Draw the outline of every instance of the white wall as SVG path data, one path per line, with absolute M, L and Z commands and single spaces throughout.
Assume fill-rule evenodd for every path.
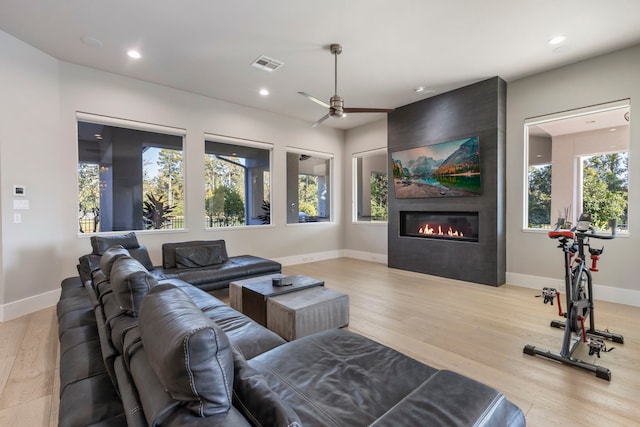
M 507 282 L 509 283 L 539 288 L 552 284 L 561 286 L 562 258 L 554 242 L 549 239 L 545 232 L 523 231 L 524 165 L 524 135 L 523 128 L 525 119 L 629 98 L 632 102 L 640 98 L 640 86 L 637 79 L 640 74 L 640 45 L 509 83 L 507 93 Z M 640 187 L 638 178 L 640 169 L 640 156 L 636 152 L 640 147 L 640 126 L 633 125 L 633 117 L 630 132 L 629 216 L 630 236 L 606 242 L 606 250 L 599 263 L 600 272 L 594 274 L 594 282 L 598 285 L 594 293 L 596 298 L 640 305 L 640 283 L 637 279 L 634 267 L 640 252 L 640 209 Z
M 353 222 L 352 217 L 353 197 L 354 197 L 351 179 L 353 175 L 353 155 L 381 148 L 387 148 L 387 118 L 347 131 L 344 153 L 344 175 L 347 180 L 344 184 L 344 195 L 342 216 L 344 223 L 344 244 L 345 254 L 353 257 L 387 263 L 387 224 L 372 222 Z
M 160 246 L 163 242 L 197 239 L 226 239 L 230 255 L 249 254 L 284 260 L 295 258 L 301 254 L 338 253 L 342 248 L 342 226 L 343 196 L 340 183 L 344 182 L 342 155 L 345 132 L 325 127 L 312 128 L 305 122 L 59 61 L 0 31 L 0 91 L 2 95 L 0 106 L 0 161 L 2 237 L 0 272 L 0 319 L 7 319 L 56 302 L 61 279 L 76 274 L 77 257 L 91 251 L 88 236 L 78 236 L 77 211 L 77 142 L 75 113 L 79 111 L 187 129 L 185 148 L 186 194 L 185 212 L 188 230 L 179 232 L 139 232 L 139 240 L 148 246 L 155 265 L 161 262 Z M 273 226 L 242 229 L 205 231 L 201 220 L 204 209 L 204 132 L 274 143 L 272 219 Z M 322 151 L 335 154 L 333 199 L 334 223 L 285 224 L 286 146 L 312 150 L 322 147 Z M 12 187 L 16 184 L 26 185 L 30 209 L 22 213 L 22 224 L 13 224 Z
M 45 294 L 41 307 L 55 302 L 57 296 L 55 291 L 59 286 L 62 268 L 60 259 L 66 251 L 63 231 L 60 226 L 63 221 L 58 205 L 69 190 L 59 184 L 60 163 L 64 155 L 58 144 L 60 140 L 59 115 L 59 64 L 56 60 L 0 31 L 0 95 L 0 168 L 1 232 L 0 297 L 0 316 L 5 314 L 4 302 L 14 301 L 36 295 Z M 29 210 L 13 210 L 13 199 L 23 199 L 29 203 Z M 12 196 L 14 185 L 25 185 L 26 197 L 16 198 Z M 21 224 L 14 224 L 14 213 L 21 214 Z

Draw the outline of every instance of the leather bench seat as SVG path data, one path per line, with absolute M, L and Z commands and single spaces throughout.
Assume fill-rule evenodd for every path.
M 229 282 L 237 279 L 279 272 L 281 268 L 280 264 L 270 260 L 249 255 L 242 255 L 238 256 L 230 257 L 227 261 L 218 265 L 194 268 L 173 268 L 160 270 L 156 269 L 151 273 L 159 280 L 176 278 L 185 281 L 206 291 L 218 289 L 228 286 Z M 221 278 L 216 281 L 216 277 Z

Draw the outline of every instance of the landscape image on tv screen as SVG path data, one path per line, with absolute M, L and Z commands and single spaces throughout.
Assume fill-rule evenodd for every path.
M 479 138 L 475 136 L 468 138 L 399 151 L 391 153 L 395 195 L 396 198 L 457 197 L 464 196 L 478 196 L 481 190 L 479 147 Z

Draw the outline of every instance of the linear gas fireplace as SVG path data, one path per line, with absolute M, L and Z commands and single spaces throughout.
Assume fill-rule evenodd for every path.
M 418 211 L 400 211 L 400 235 L 402 236 L 435 239 L 454 240 L 459 241 L 478 242 L 478 212 L 440 212 Z

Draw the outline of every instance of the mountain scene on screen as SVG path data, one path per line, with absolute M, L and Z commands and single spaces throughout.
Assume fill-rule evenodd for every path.
M 480 195 L 480 173 L 479 140 L 478 136 L 464 139 L 392 153 L 392 167 L 394 178 L 395 198 L 447 197 Z

